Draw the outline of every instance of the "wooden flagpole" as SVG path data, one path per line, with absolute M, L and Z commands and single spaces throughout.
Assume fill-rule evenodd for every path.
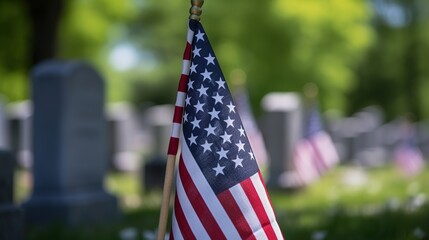
M 166 229 L 168 218 L 170 203 L 170 199 L 171 191 L 173 183 L 175 166 L 176 156 L 178 154 L 169 154 L 167 159 L 167 163 L 165 176 L 163 190 L 163 196 L 162 198 L 160 214 L 158 228 L 157 240 L 164 240 L 165 238 Z M 189 19 L 200 21 L 202 10 L 202 6 L 205 0 L 191 0 L 191 7 L 189 11 L 190 13 Z

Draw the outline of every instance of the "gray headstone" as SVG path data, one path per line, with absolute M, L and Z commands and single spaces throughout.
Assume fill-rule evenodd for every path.
M 23 239 L 23 217 L 22 210 L 14 205 L 13 204 L 13 182 L 14 176 L 15 162 L 11 153 L 11 152 L 0 149 L 0 240 L 18 240 Z
M 142 136 L 142 130 L 139 123 L 137 115 L 130 103 L 123 102 L 109 104 L 108 114 L 110 147 L 111 166 L 116 170 L 123 171 L 134 171 L 139 170 L 141 158 L 141 153 L 143 149 Z
M 0 149 L 8 149 L 10 148 L 9 143 L 8 117 L 7 117 L 5 105 L 1 95 L 0 96 Z
M 336 150 L 339 157 L 340 161 L 344 161 L 346 157 L 346 151 L 345 144 L 342 127 L 343 118 L 340 112 L 336 110 L 329 110 L 325 113 L 326 119 L 326 129 L 329 134 L 330 135 Z
M 167 157 L 167 151 L 171 133 L 173 114 L 174 110 L 174 106 L 170 105 L 160 105 L 149 108 L 145 113 L 146 118 L 151 130 L 153 138 L 152 145 L 152 150 L 150 156 L 145 164 L 144 168 L 143 179 L 145 188 L 151 189 L 152 188 L 162 188 L 164 180 Z
M 359 134 L 356 139 L 357 146 L 355 150 L 356 154 L 355 159 L 357 164 L 367 167 L 378 167 L 383 165 L 386 163 L 387 157 L 386 151 L 382 143 L 383 141 L 383 133 L 381 129 L 381 126 L 383 122 L 383 115 L 382 111 L 378 108 L 374 106 L 370 106 L 355 114 L 356 119 L 359 121 Z
M 271 187 L 281 187 L 285 184 L 280 184 L 280 177 L 284 172 L 293 170 L 292 160 L 294 147 L 302 135 L 302 104 L 299 95 L 292 93 L 270 93 L 263 98 L 262 105 L 264 112 L 261 129 L 264 137 L 270 159 L 268 185 Z
M 384 124 L 380 127 L 380 129 L 382 137 L 382 144 L 383 146 L 386 150 L 388 154 L 387 159 L 388 157 L 388 161 L 393 159 L 393 154 L 394 150 L 398 144 L 401 140 L 403 134 L 402 119 L 399 118 Z
M 69 225 L 84 225 L 114 220 L 119 214 L 116 197 L 106 192 L 103 186 L 104 177 L 107 170 L 107 143 L 106 130 L 107 126 L 104 114 L 104 82 L 100 75 L 88 64 L 80 62 L 65 62 L 49 61 L 38 65 L 32 73 L 32 93 L 34 110 L 33 121 L 33 149 L 34 155 L 33 174 L 34 184 L 33 191 L 28 201 L 24 205 L 27 222 L 34 224 L 47 224 L 60 222 Z
M 31 142 L 32 128 L 31 124 L 33 112 L 33 107 L 31 101 L 24 101 L 20 102 L 15 102 L 8 105 L 9 114 L 10 142 L 10 147 L 16 156 L 18 165 L 24 168 L 31 168 L 32 164 L 32 147 Z
M 417 143 L 423 154 L 426 159 L 429 157 L 429 126 L 427 122 L 423 121 L 421 122 L 416 123 L 416 127 L 415 125 L 416 131 Z
M 360 128 L 361 124 L 358 118 L 352 117 L 347 117 L 349 118 L 345 118 L 341 121 L 340 132 L 339 136 L 340 135 L 344 145 L 344 151 L 343 153 L 345 162 L 349 162 L 355 159 L 356 159 L 357 154 L 359 151 L 360 145 L 360 141 L 359 143 L 358 138 L 361 132 Z

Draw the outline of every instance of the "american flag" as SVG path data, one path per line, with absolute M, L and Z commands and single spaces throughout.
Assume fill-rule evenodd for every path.
M 188 48 L 190 53 L 189 80 L 186 85 L 186 94 L 177 94 L 184 98 L 183 120 L 182 129 L 180 135 L 181 151 L 176 182 L 176 190 L 172 220 L 171 239 L 283 239 L 282 234 L 278 225 L 262 178 L 255 158 L 218 62 L 202 26 L 198 21 L 189 20 Z M 185 49 L 185 61 L 188 56 Z M 175 152 L 171 148 L 168 152 Z
M 413 130 L 410 123 L 407 123 L 404 130 L 402 138 L 398 144 L 394 151 L 394 158 L 396 163 L 398 167 L 404 175 L 408 176 L 412 176 L 420 172 L 423 168 L 425 163 L 422 154 L 415 141 L 414 131 Z
M 237 108 L 237 110 L 241 118 L 243 126 L 246 131 L 249 140 L 254 152 L 257 161 L 260 169 L 266 169 L 268 162 L 268 155 L 262 134 L 259 129 L 252 111 L 248 97 L 248 93 L 244 87 L 241 87 L 234 92 L 235 101 Z
M 304 138 L 299 141 L 295 148 L 294 155 L 294 161 L 295 169 L 303 185 L 309 184 L 314 181 L 339 162 L 339 158 L 332 141 L 329 135 L 325 132 L 323 127 L 319 109 L 316 103 L 309 110 L 305 119 L 304 132 Z

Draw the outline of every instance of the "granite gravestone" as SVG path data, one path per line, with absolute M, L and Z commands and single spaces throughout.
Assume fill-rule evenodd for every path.
M 416 127 L 416 135 L 417 143 L 425 158 L 426 159 L 428 159 L 429 155 L 429 126 L 427 122 L 423 121 L 416 123 L 415 129 Z
M 359 143 L 357 139 L 360 133 L 360 120 L 355 117 L 349 117 L 345 118 L 341 121 L 338 134 L 342 140 L 344 145 L 343 152 L 344 159 L 343 159 L 345 163 L 349 163 L 354 161 L 356 159 L 357 153 L 359 150 Z
M 300 97 L 294 93 L 270 93 L 263 98 L 262 105 L 264 111 L 264 115 L 262 119 L 262 131 L 270 158 L 268 185 L 271 187 L 281 187 L 290 184 L 288 183 L 282 183 L 280 177 L 284 172 L 293 171 L 293 163 L 292 159 L 294 146 L 302 136 L 302 106 Z
M 119 102 L 110 104 L 108 110 L 109 134 L 110 153 L 109 155 L 111 168 L 120 171 L 135 171 L 139 169 L 141 157 L 142 145 L 142 131 L 140 127 L 137 115 L 130 103 L 124 102 Z
M 393 153 L 397 145 L 400 143 L 402 135 L 402 125 L 401 125 L 403 120 L 400 118 L 396 118 L 398 119 L 393 120 L 382 125 L 380 128 L 382 139 L 382 146 L 386 149 L 387 153 L 387 159 L 392 161 L 393 157 Z
M 144 186 L 149 189 L 154 188 L 162 188 L 164 180 L 166 164 L 167 160 L 167 150 L 170 138 L 171 131 L 174 106 L 170 105 L 158 105 L 160 106 L 155 106 L 148 109 L 145 114 L 153 136 L 152 151 L 147 163 L 145 163 L 144 170 Z
M 0 150 L 0 240 L 18 240 L 23 239 L 23 219 L 22 210 L 14 205 L 13 204 L 13 181 L 14 177 L 15 161 L 11 152 L 4 150 Z
M 3 149 L 9 149 L 9 139 L 8 122 L 8 118 L 6 114 L 6 109 L 2 98 L 0 95 L 0 150 Z
M 9 115 L 9 126 L 10 130 L 9 132 L 10 148 L 13 152 L 17 159 L 17 164 L 21 167 L 28 169 L 32 167 L 32 155 L 31 142 L 32 128 L 31 124 L 32 120 L 32 101 L 22 101 L 20 102 L 15 102 L 8 105 Z
M 334 145 L 340 160 L 340 161 L 344 161 L 346 153 L 343 133 L 342 128 L 343 117 L 342 116 L 340 112 L 336 110 L 329 110 L 325 112 L 326 120 L 326 129 L 330 136 Z
M 107 147 L 106 130 L 107 126 L 104 114 L 104 82 L 98 73 L 86 63 L 78 62 L 65 62 L 49 61 L 38 65 L 32 73 L 34 114 L 33 119 L 33 151 L 34 157 L 33 172 L 34 184 L 33 191 L 28 201 L 23 204 L 27 222 L 40 225 L 60 222 L 67 225 L 84 225 L 100 223 L 116 219 L 119 215 L 117 198 L 106 192 L 103 186 L 103 182 L 107 167 Z
M 355 117 L 359 120 L 360 124 L 360 133 L 356 139 L 357 146 L 356 153 L 356 163 L 362 166 L 367 167 L 378 167 L 383 165 L 386 163 L 387 155 L 385 149 L 382 145 L 382 133 L 381 126 L 384 120 L 382 111 L 376 107 L 372 106 L 363 109 L 363 110 L 355 114 Z

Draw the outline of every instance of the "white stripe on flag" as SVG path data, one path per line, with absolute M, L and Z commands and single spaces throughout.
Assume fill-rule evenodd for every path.
M 268 239 L 268 238 L 265 233 L 262 229 L 263 229 L 255 212 L 251 204 L 246 196 L 246 194 L 240 184 L 237 185 L 229 189 L 236 202 L 244 216 L 246 220 L 249 224 L 252 231 L 255 235 L 256 239 Z M 254 174 L 258 176 L 258 173 Z
M 184 239 L 178 226 L 176 217 L 173 209 L 172 218 L 172 232 L 175 240 L 180 240 Z
M 186 95 L 186 93 L 178 91 L 177 93 L 175 106 L 182 107 L 184 106 Z
M 328 134 L 324 132 L 319 132 L 315 137 L 314 135 L 314 140 L 313 142 L 317 148 L 318 151 L 321 155 L 325 164 L 328 168 L 330 168 L 338 162 L 338 157 L 336 153 L 336 151 Z
M 313 162 L 312 157 L 315 155 L 311 152 L 313 151 L 310 144 L 306 140 L 302 140 L 298 143 L 294 156 L 294 162 L 296 169 L 297 172 L 303 181 L 304 184 L 308 184 L 314 181 L 318 178 L 318 174 Z
M 189 75 L 190 67 L 191 62 L 189 60 L 185 60 L 184 58 L 182 65 L 182 74 L 185 75 Z
M 176 179 L 177 183 L 176 185 L 177 189 L 176 192 L 177 190 L 178 199 L 182 207 L 184 214 L 185 212 L 185 217 L 191 229 L 195 236 L 197 236 L 203 239 L 210 239 L 210 237 L 206 231 L 200 220 L 198 216 L 194 210 L 186 194 L 180 178 L 180 175 L 178 174 Z
M 200 194 L 209 208 L 212 214 L 219 226 L 227 237 L 229 239 L 241 239 L 240 235 L 221 204 L 218 199 L 216 195 L 207 181 L 196 162 L 187 145 L 183 135 L 183 130 L 181 135 L 182 151 L 182 157 L 185 165 L 192 179 Z M 184 211 L 186 215 L 186 211 L 184 210 Z
M 181 125 L 180 123 L 173 123 L 172 127 L 171 136 L 172 137 L 179 138 L 180 133 L 180 129 Z
M 190 44 L 192 44 L 192 42 L 194 35 L 194 31 L 189 28 L 189 22 L 188 20 L 188 25 L 187 38 L 187 42 Z
M 276 220 L 275 215 L 270 202 L 268 198 L 268 193 L 265 192 L 265 187 L 262 183 L 260 178 L 258 174 L 254 175 L 250 178 L 258 194 L 259 199 L 261 199 L 265 212 L 266 212 L 269 219 L 278 239 L 283 239 L 283 236 Z

